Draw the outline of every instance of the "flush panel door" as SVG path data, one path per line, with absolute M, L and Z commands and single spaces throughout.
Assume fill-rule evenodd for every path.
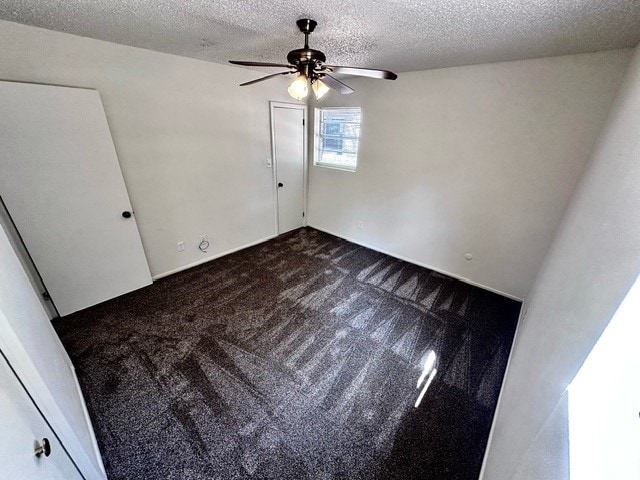
M 81 479 L 81 476 L 55 435 L 46 422 L 9 366 L 4 357 L 0 354 L 0 462 L 1 468 L 0 477 L 10 479 L 43 479 L 68 480 Z M 46 452 L 36 455 L 36 447 L 47 442 L 49 448 Z
M 0 195 L 57 309 L 62 316 L 150 284 L 151 278 L 137 226 L 99 94 L 95 90 L 9 82 L 0 82 Z
M 305 128 L 304 123 L 304 109 L 297 107 L 286 108 L 280 107 L 273 107 L 273 133 L 276 168 L 278 215 L 278 233 L 281 234 L 303 226 L 304 220 L 304 150 L 305 146 L 304 137 Z

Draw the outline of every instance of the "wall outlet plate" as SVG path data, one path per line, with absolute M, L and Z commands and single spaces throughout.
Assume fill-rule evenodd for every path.
M 181 252 L 183 252 L 185 250 L 185 246 L 184 241 L 181 241 L 177 242 L 178 251 Z

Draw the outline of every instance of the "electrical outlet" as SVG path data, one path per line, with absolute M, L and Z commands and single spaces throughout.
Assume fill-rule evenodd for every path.
M 365 223 L 362 221 L 358 221 L 358 229 L 363 230 L 365 229 Z
M 181 241 L 177 242 L 178 251 L 181 252 L 183 252 L 185 249 L 185 245 L 184 241 Z

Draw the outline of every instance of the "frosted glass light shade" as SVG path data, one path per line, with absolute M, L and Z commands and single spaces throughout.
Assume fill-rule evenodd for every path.
M 288 88 L 288 92 L 291 97 L 297 100 L 301 100 L 305 98 L 308 94 L 308 82 L 307 77 L 303 74 L 299 74 L 290 85 Z
M 318 79 L 313 82 L 312 86 L 316 99 L 319 100 L 327 93 L 330 89 L 326 84 L 319 79 Z

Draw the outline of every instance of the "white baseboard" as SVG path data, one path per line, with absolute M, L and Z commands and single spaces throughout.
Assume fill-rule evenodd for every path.
M 194 267 L 208 262 L 213 260 L 236 252 L 262 243 L 277 237 L 277 235 L 271 235 L 261 239 L 214 255 L 203 259 L 165 272 L 152 276 L 152 280 L 154 281 Z
M 523 302 L 523 299 L 520 298 L 513 295 L 473 281 L 467 278 L 461 276 L 423 263 L 380 248 L 329 230 L 310 224 L 308 226 L 315 229 L 346 240 L 350 242 L 390 256 L 398 259 L 421 267 L 426 268 L 461 281 L 468 284 L 500 295 L 517 301 Z
M 307 224 L 305 219 L 305 226 L 318 230 L 343 239 L 356 244 L 424 268 L 429 269 L 456 279 L 466 283 L 523 303 L 523 299 L 513 295 L 479 283 L 461 276 L 403 256 L 395 253 L 337 233 L 311 224 Z M 277 237 L 277 234 L 268 236 L 253 242 L 216 254 L 212 256 L 156 275 L 152 276 L 152 280 L 154 281 L 191 268 L 244 249 L 260 244 Z

